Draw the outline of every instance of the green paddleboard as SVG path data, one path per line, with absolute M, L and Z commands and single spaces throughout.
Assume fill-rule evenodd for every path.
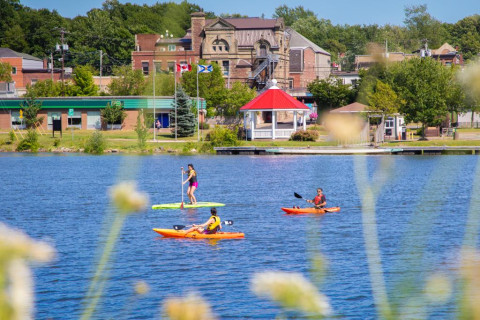
M 210 207 L 221 207 L 226 205 L 222 203 L 210 202 L 197 202 L 195 205 L 184 203 L 184 208 L 191 208 Z M 160 204 L 154 205 L 153 204 L 152 209 L 180 209 L 181 207 L 181 203 L 171 203 L 169 204 Z

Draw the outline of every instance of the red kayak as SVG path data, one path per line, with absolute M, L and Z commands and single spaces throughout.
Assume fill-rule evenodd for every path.
M 313 207 L 308 207 L 310 208 L 281 208 L 282 210 L 288 214 L 323 214 L 331 212 L 338 212 L 340 211 L 340 207 L 323 208 L 317 209 Z

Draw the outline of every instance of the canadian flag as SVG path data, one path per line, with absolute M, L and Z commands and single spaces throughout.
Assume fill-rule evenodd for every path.
M 192 68 L 190 64 L 176 64 L 176 71 L 179 72 L 183 73 L 184 72 L 191 71 Z

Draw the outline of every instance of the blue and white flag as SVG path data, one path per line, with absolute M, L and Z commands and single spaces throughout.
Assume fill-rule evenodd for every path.
M 209 73 L 213 71 L 213 66 L 211 65 L 198 65 L 198 73 Z

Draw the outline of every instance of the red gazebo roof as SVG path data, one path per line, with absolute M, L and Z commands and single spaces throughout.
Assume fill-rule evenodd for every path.
M 244 111 L 261 110 L 265 111 L 268 110 L 309 110 L 309 107 L 294 98 L 282 90 L 275 86 L 274 86 L 255 98 L 244 106 L 240 108 L 240 111 Z

